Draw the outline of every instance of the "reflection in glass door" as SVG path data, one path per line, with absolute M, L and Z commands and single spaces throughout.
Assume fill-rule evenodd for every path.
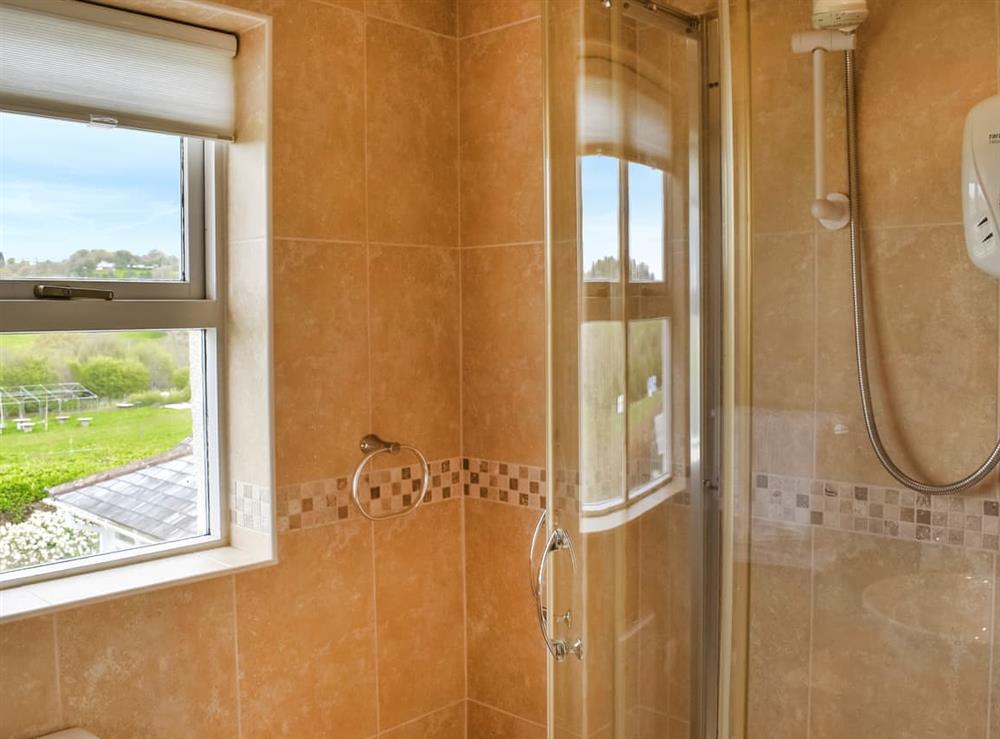
M 546 5 L 546 54 L 549 342 L 549 468 L 554 484 L 548 507 L 549 546 L 542 555 L 546 608 L 538 620 L 550 638 L 550 735 L 556 737 L 706 737 L 701 713 L 704 660 L 692 637 L 706 623 L 705 580 L 712 573 L 701 560 L 706 526 L 701 468 L 703 292 L 701 235 L 704 221 L 703 130 L 708 85 L 705 46 L 710 18 L 660 7 L 596 0 L 550 0 Z

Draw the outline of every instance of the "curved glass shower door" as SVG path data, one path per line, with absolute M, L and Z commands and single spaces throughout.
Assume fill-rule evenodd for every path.
M 702 484 L 704 370 L 702 338 L 710 328 L 703 320 L 703 245 L 706 148 L 703 131 L 713 68 L 705 65 L 712 18 L 668 8 L 597 0 L 553 0 L 546 4 L 549 348 L 549 470 L 554 482 L 548 506 L 548 545 L 538 549 L 545 610 L 539 614 L 550 647 L 550 735 L 557 737 L 705 737 L 702 714 L 705 654 L 690 647 L 715 641 L 700 638 L 703 629 L 713 630 L 705 606 L 706 499 L 714 488 Z

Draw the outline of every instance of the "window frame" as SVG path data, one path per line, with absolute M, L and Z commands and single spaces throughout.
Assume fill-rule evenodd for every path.
M 183 175 L 185 262 L 189 279 L 185 282 L 67 280 L 52 278 L 4 281 L 14 288 L 0 295 L 0 333 L 42 333 L 51 332 L 185 329 L 202 331 L 202 363 L 204 398 L 205 474 L 208 533 L 193 537 L 21 568 L 0 573 L 0 593 L 8 589 L 190 553 L 226 546 L 230 543 L 228 500 L 228 475 L 222 463 L 226 456 L 221 433 L 226 411 L 222 389 L 225 365 L 225 251 L 224 210 L 226 199 L 227 146 L 219 142 L 185 137 Z M 35 298 L 31 291 L 36 283 L 114 290 L 114 300 L 49 300 Z

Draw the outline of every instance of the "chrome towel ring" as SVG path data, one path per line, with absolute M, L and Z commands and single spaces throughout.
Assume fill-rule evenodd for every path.
M 352 493 L 353 500 L 361 513 L 370 520 L 375 521 L 391 519 L 413 512 L 423 503 L 430 486 L 431 476 L 428 462 L 425 456 L 414 446 L 386 441 L 374 434 L 368 434 L 361 439 L 359 446 L 365 456 L 358 465 L 353 478 Z M 372 459 L 381 453 L 397 454 L 404 449 L 411 451 L 417 458 L 422 468 L 422 482 L 420 492 L 415 502 L 404 510 L 382 515 L 377 515 L 370 512 L 364 507 L 360 499 L 360 483 L 365 468 Z

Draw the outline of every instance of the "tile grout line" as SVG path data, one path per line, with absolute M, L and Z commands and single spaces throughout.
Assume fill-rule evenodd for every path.
M 463 495 L 459 508 L 460 521 L 462 573 L 462 590 L 463 624 L 462 634 L 463 638 L 463 675 L 464 683 L 463 690 L 464 700 L 468 701 L 469 695 L 469 640 L 468 633 L 469 629 L 468 606 L 467 550 L 466 503 Z M 466 729 L 468 719 L 466 715 Z
M 547 726 L 545 725 L 498 707 L 469 697 L 468 702 L 477 704 L 478 705 L 524 722 L 539 728 L 547 728 Z
M 813 660 L 814 638 L 815 608 L 815 562 L 816 532 L 810 526 L 810 554 L 809 619 L 808 654 L 806 732 L 806 739 L 811 739 L 812 728 L 811 724 L 813 684 Z
M 492 33 L 505 30 L 529 23 L 533 21 L 542 19 L 540 14 L 528 17 L 502 25 L 486 29 L 462 36 L 462 35 L 457 36 L 459 40 L 466 40 L 486 35 Z
M 925 229 L 951 227 L 961 227 L 965 224 L 961 221 L 945 221 L 938 222 L 903 224 L 894 224 L 862 227 L 861 232 L 885 231 L 915 229 Z M 813 233 L 826 233 L 826 229 L 820 230 L 815 226 L 811 229 L 795 229 L 784 231 L 759 231 L 752 234 L 752 238 L 763 237 L 788 236 L 798 235 L 803 236 Z
M 818 466 L 818 428 L 819 410 L 818 406 L 819 370 L 820 363 L 819 324 L 820 309 L 819 298 L 819 263 L 819 239 L 814 226 L 814 232 L 812 237 L 813 279 L 813 297 L 812 304 L 813 310 L 812 323 L 813 345 L 813 362 L 812 415 L 811 419 L 812 433 L 812 475 L 815 479 Z
M 998 611 L 1000 611 L 1000 588 L 997 581 L 997 574 L 1000 569 L 1000 554 L 993 554 L 993 580 L 992 595 L 993 607 L 991 612 L 989 641 L 990 647 L 988 657 L 987 691 L 986 720 L 985 729 L 987 738 L 992 736 L 993 706 L 993 687 L 996 683 L 1000 688 L 1000 681 L 994 673 L 1000 668 L 995 656 L 1000 649 L 996 639 L 998 623 Z
M 368 29 L 367 2 L 365 2 L 362 11 L 362 54 L 363 58 L 362 75 L 364 130 L 363 136 L 364 154 L 364 211 L 365 233 L 366 323 L 367 374 L 368 408 L 368 426 L 371 433 L 374 418 L 373 377 L 373 355 L 371 279 L 370 207 L 368 117 L 368 76 L 367 33 Z
M 365 15 L 366 22 L 368 19 L 393 25 L 420 33 L 425 33 L 440 38 L 451 40 L 457 40 L 457 35 L 451 35 L 430 29 L 417 26 L 395 19 L 391 19 L 369 13 L 366 6 Z
M 362 75 L 364 130 L 363 138 L 364 146 L 364 181 L 366 296 L 366 335 L 367 355 L 368 425 L 370 431 L 373 424 L 374 412 L 372 350 L 373 339 L 372 334 L 371 264 L 369 163 L 368 116 L 368 53 L 367 45 L 368 25 L 367 2 L 363 5 L 362 22 L 362 50 L 363 62 Z M 372 571 L 371 584 L 372 590 L 373 644 L 373 661 L 376 735 L 380 734 L 381 726 L 380 674 L 379 668 L 380 658 L 379 649 L 376 558 L 374 522 L 369 521 L 370 554 Z
M 511 247 L 525 247 L 544 246 L 544 239 L 540 240 L 486 244 L 478 244 L 464 245 L 459 248 L 466 250 L 479 249 L 487 249 Z
M 60 660 L 59 637 L 59 633 L 58 622 L 60 618 L 60 613 L 54 613 L 52 617 L 53 642 L 54 672 L 58 710 L 59 727 L 65 726 L 65 710 L 63 705 L 62 684 Z
M 458 319 L 458 357 L 459 385 L 458 389 L 459 458 L 463 458 L 465 454 L 464 441 L 464 299 L 462 287 L 464 279 L 464 262 L 461 249 L 463 245 L 462 223 L 462 127 L 461 106 L 462 96 L 461 79 L 461 41 L 456 37 L 455 41 L 455 58 L 456 62 L 455 83 L 456 128 L 457 132 L 456 165 L 457 236 L 458 254 L 458 298 L 459 302 Z M 456 36 L 458 28 L 460 10 L 458 0 L 455 0 L 456 16 Z
M 455 99 L 457 139 L 456 144 L 456 188 L 458 263 L 458 335 L 457 339 L 458 359 L 458 397 L 459 465 L 461 476 L 465 476 L 461 460 L 465 458 L 465 441 L 464 390 L 465 384 L 464 361 L 464 261 L 461 247 L 463 243 L 462 172 L 462 145 L 463 135 L 461 109 L 462 95 L 462 44 L 458 36 L 461 22 L 459 1 L 455 0 L 456 35 L 455 42 Z M 463 711 L 462 736 L 468 739 L 469 657 L 469 637 L 467 561 L 467 547 L 466 506 L 463 481 L 460 487 L 460 536 L 462 579 L 462 595 L 463 681 Z
M 376 736 L 381 733 L 381 710 L 379 665 L 380 661 L 379 648 L 378 622 L 376 557 L 375 548 L 376 544 L 374 522 L 368 521 L 370 533 L 372 573 L 372 609 L 373 615 L 374 673 L 375 688 L 374 692 L 375 702 Z
M 465 702 L 464 698 L 451 701 L 451 702 L 433 709 L 415 717 L 389 727 L 379 731 L 378 737 L 382 735 L 413 724 L 437 713 L 447 710 Z
M 236 673 L 236 720 L 237 738 L 242 739 L 243 735 L 242 719 L 241 688 L 240 656 L 238 630 L 239 630 L 238 605 L 236 579 L 236 575 L 231 575 L 232 585 L 232 599 L 234 638 L 234 662 Z

